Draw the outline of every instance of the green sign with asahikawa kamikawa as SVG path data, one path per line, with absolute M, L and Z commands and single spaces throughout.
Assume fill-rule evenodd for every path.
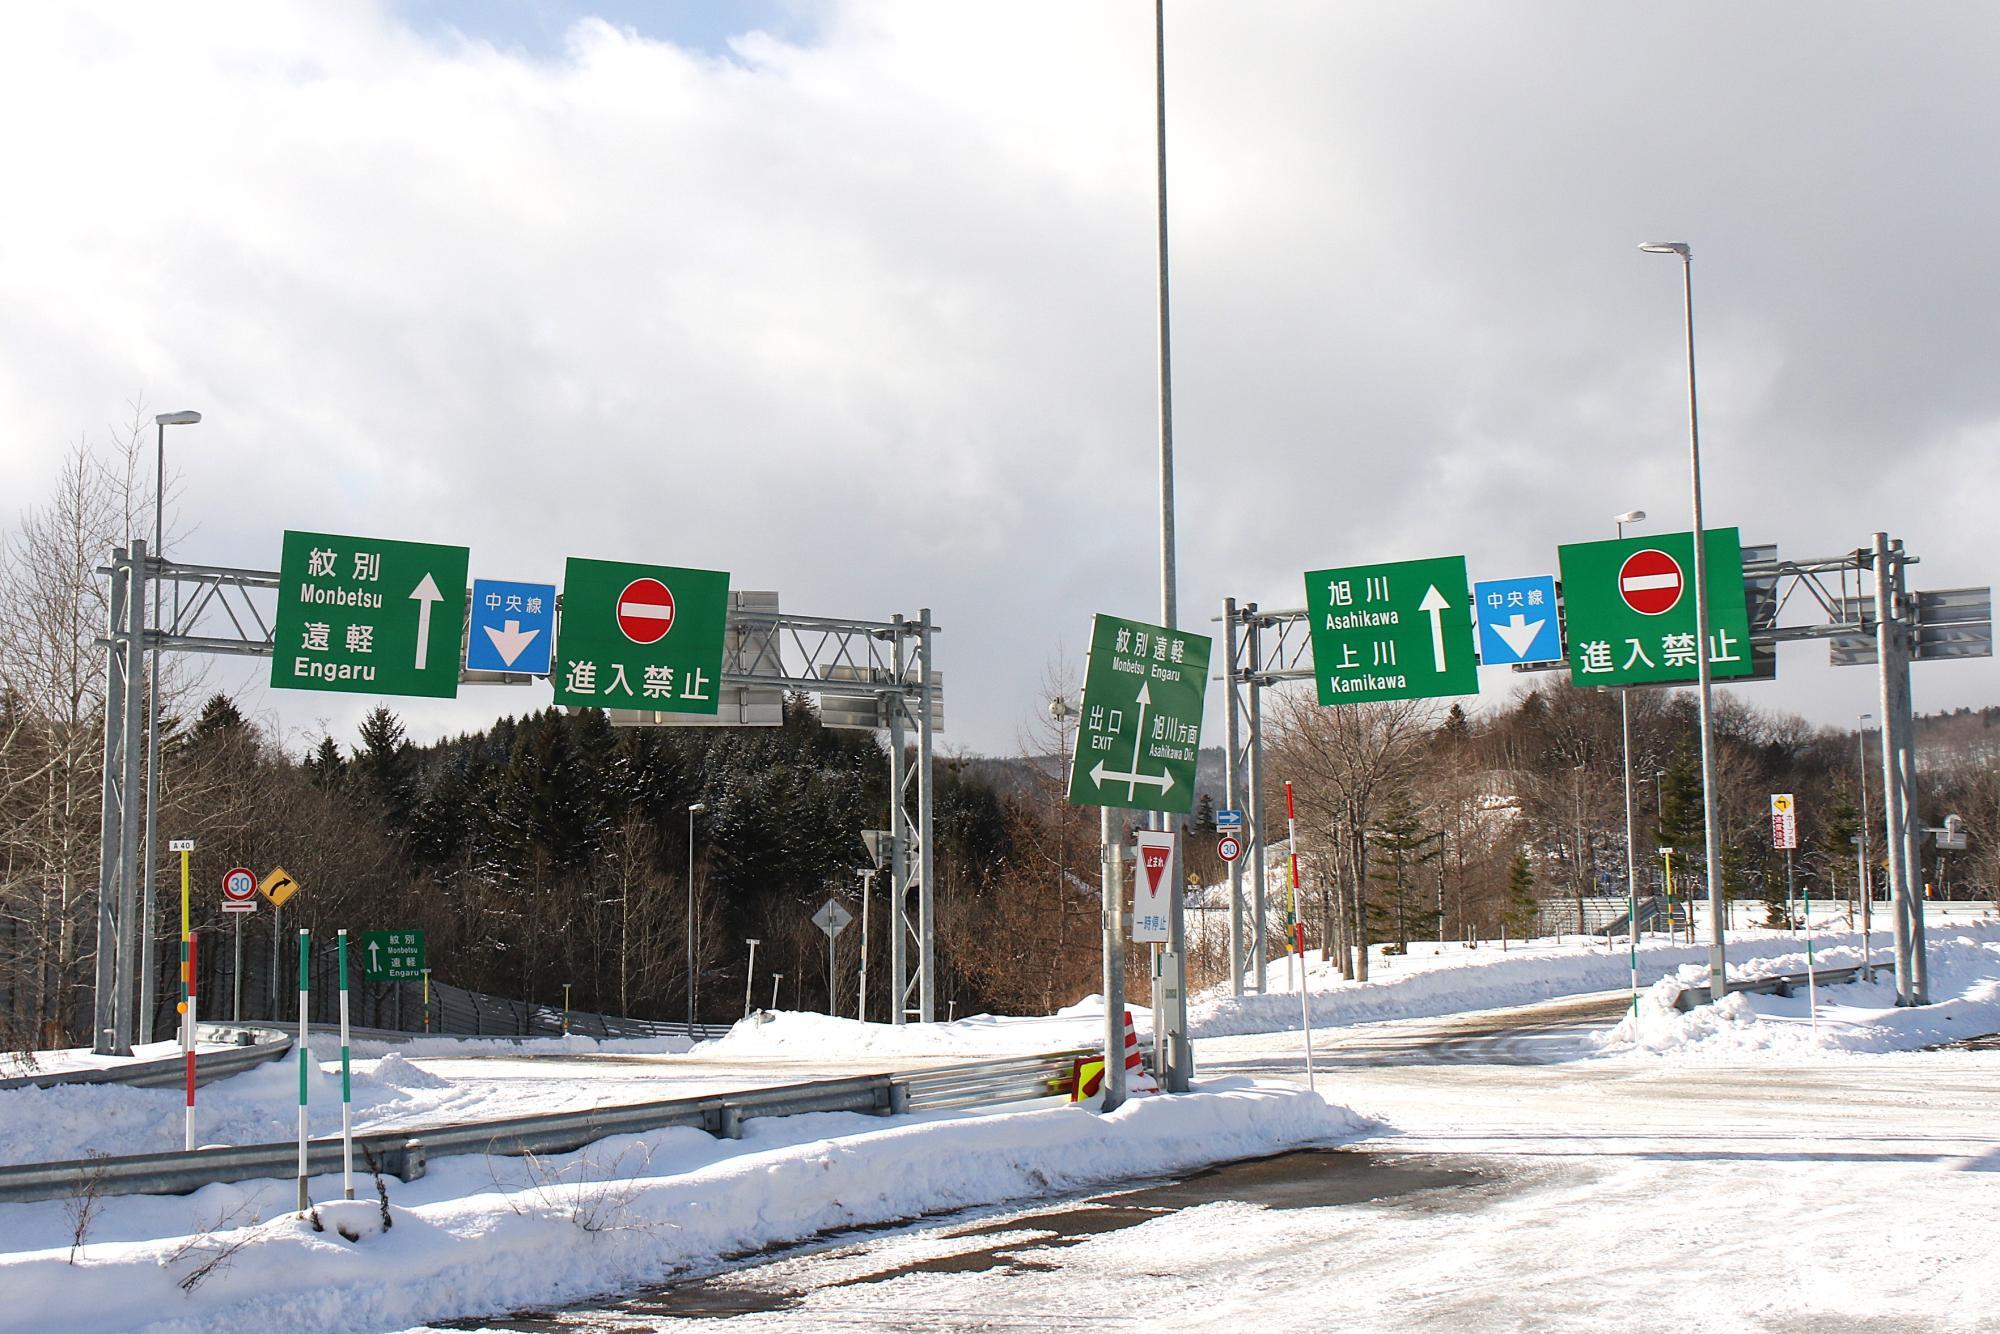
M 1454 556 L 1322 570 L 1305 574 L 1308 617 L 1319 704 L 1330 705 L 1475 694 L 1479 690 L 1471 599 L 1465 557 Z
M 457 694 L 469 551 L 463 547 L 287 530 L 283 536 L 270 684 L 279 688 L 449 698 Z
M 1212 641 L 1208 636 L 1100 614 L 1094 618 L 1068 793 L 1071 803 L 1184 814 L 1191 812 Z

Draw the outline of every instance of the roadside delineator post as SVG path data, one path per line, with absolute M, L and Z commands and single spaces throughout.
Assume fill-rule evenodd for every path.
M 184 1149 L 191 1151 L 194 1147 L 194 1114 L 196 1095 L 196 1049 L 195 1045 L 196 1009 L 196 993 L 194 983 L 196 960 L 196 940 L 190 933 L 183 941 L 183 958 L 184 998 L 182 1005 L 185 1017 L 183 1036 L 185 1067 Z
M 309 930 L 301 927 L 298 931 L 298 1029 L 296 1043 L 298 1059 L 297 1206 L 301 1214 L 311 1207 L 308 1188 L 307 1159 L 309 1080 L 310 1051 L 308 1037 L 309 959 Z
M 1296 914 L 1299 886 L 1299 865 L 1293 785 L 1288 779 L 1285 784 L 1289 849 L 1289 880 L 1287 906 L 1290 941 L 1298 962 L 1302 1023 L 1309 1091 L 1317 1091 L 1312 1048 L 1309 986 L 1304 949 L 1304 927 Z M 1360 946 L 1365 952 L 1367 945 L 1364 938 Z
M 352 1168 L 351 1097 L 349 1011 L 349 984 L 347 942 L 347 929 L 339 928 L 337 938 L 342 1108 L 342 1150 L 344 1199 L 355 1199 Z

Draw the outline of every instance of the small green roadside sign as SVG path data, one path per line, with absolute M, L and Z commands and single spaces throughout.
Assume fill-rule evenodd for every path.
M 616 707 L 710 715 L 718 713 L 729 580 L 726 572 L 570 558 L 567 562 L 552 680 L 555 703 L 572 706 Z
M 1307 572 L 1305 576 L 1308 615 L 1319 704 L 1330 705 L 1475 694 L 1479 690 L 1471 598 L 1465 557 L 1454 556 Z
M 364 981 L 420 981 L 428 965 L 424 931 L 407 929 L 393 931 L 367 931 L 360 933 L 360 950 Z
M 1212 641 L 1208 636 L 1099 614 L 1094 619 L 1068 796 L 1071 803 L 1186 814 L 1195 802 L 1195 779 Z
M 1641 685 L 1695 681 L 1698 673 L 1692 534 L 1678 533 L 1564 545 L 1558 548 L 1572 679 L 1577 685 Z M 1710 624 L 1709 660 L 1714 678 L 1748 677 L 1753 671 L 1739 532 L 1728 528 L 1707 530 L 1704 541 Z
M 283 537 L 270 685 L 279 688 L 450 698 L 457 693 L 469 554 L 468 548 L 287 530 Z

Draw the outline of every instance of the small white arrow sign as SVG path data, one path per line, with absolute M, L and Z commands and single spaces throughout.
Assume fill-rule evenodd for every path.
M 1525 658 L 1544 624 L 1546 619 L 1527 621 L 1522 613 L 1516 612 L 1507 623 L 1490 623 L 1493 630 L 1513 651 L 1517 658 Z
M 432 609 L 435 603 L 442 601 L 443 597 L 431 575 L 427 572 L 418 586 L 409 596 L 420 603 L 414 662 L 415 668 L 420 671 L 426 668 Z
M 503 627 L 486 626 L 482 627 L 494 646 L 504 664 L 511 667 L 520 656 L 541 632 L 538 627 L 523 631 L 518 620 L 508 620 Z
M 1152 775 L 1107 770 L 1102 760 L 1091 771 L 1092 780 L 1101 788 L 1107 780 L 1122 782 L 1135 786 L 1142 784 L 1157 787 L 1163 794 L 1172 789 L 1174 781 L 1171 773 Z
M 1432 619 L 1432 633 L 1435 669 L 1440 673 L 1447 671 L 1445 643 L 1441 620 L 1442 611 L 1449 608 L 1450 603 L 1433 584 L 1418 607 L 1420 611 L 1428 612 Z
M 380 948 L 379 941 L 370 941 L 368 945 L 370 956 L 369 970 L 380 972 L 379 952 Z

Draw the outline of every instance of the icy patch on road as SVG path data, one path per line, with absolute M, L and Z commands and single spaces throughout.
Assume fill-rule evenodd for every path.
M 2000 925 L 1961 927 L 1931 935 L 1928 953 L 1931 1006 L 1901 1009 L 1894 1005 L 1893 969 L 1883 962 L 1886 952 L 1878 947 L 1875 981 L 1818 987 L 1818 1034 L 1814 1034 L 1807 989 L 1799 986 L 1792 997 L 1734 992 L 1715 1005 L 1700 1005 L 1684 1015 L 1673 1004 L 1681 989 L 1707 986 L 1706 963 L 1685 965 L 1641 994 L 1638 1012 L 1596 1038 L 1602 1055 L 1636 1054 L 1687 1061 L 1728 1062 L 1754 1057 L 1808 1058 L 1828 1054 L 1916 1050 L 2000 1031 Z M 1806 955 L 1803 948 L 1731 964 L 1731 977 L 1758 977 L 1806 971 Z M 1842 943 L 1814 948 L 1814 964 L 1821 969 L 1860 963 L 1859 946 Z
M 212 1187 L 185 1198 L 110 1199 L 77 1268 L 68 1263 L 71 1224 L 60 1202 L 0 1206 L 0 1289 L 9 1294 L 5 1321 L 25 1329 L 244 1331 L 399 1328 L 431 1320 L 573 1301 L 650 1282 L 733 1255 L 801 1241 L 823 1233 L 1183 1172 L 1216 1162 L 1349 1139 L 1368 1127 L 1354 1114 L 1296 1086 L 1225 1079 L 1185 1096 L 1139 1098 L 1107 1116 L 1072 1105 L 998 1114 L 932 1113 L 888 1120 L 849 1113 L 751 1121 L 739 1143 L 682 1128 L 610 1139 L 571 1155 L 538 1159 L 439 1158 L 420 1182 L 389 1184 L 392 1227 L 356 1226 L 375 1205 L 339 1206 L 357 1218 L 323 1216 L 324 1233 L 284 1209 L 286 1181 Z M 338 1194 L 338 1178 L 321 1178 L 315 1195 Z

